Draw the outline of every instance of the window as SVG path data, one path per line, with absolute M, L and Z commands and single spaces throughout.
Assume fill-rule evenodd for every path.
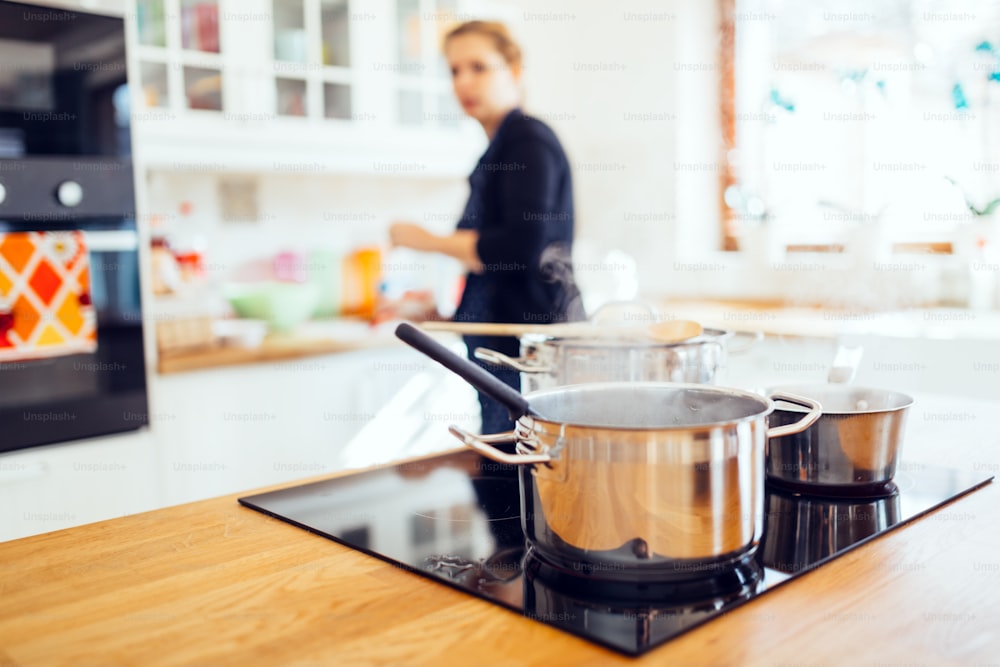
M 733 66 L 730 80 L 722 66 L 723 124 L 731 120 L 733 132 L 724 134 L 730 179 L 722 182 L 727 213 L 723 229 L 726 248 L 731 248 L 753 228 L 769 224 L 789 247 L 839 249 L 861 230 L 877 228 L 891 241 L 927 250 L 944 249 L 1000 195 L 1000 3 L 988 0 L 722 0 L 723 35 L 728 24 L 736 38 L 727 52 Z

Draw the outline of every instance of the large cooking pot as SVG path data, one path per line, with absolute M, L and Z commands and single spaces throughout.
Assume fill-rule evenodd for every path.
M 526 393 L 575 384 L 628 381 L 714 384 L 719 371 L 725 367 L 727 355 L 747 348 L 763 336 L 752 333 L 739 333 L 717 329 L 705 329 L 701 335 L 683 342 L 665 343 L 628 337 L 619 338 L 608 336 L 590 338 L 546 336 L 542 334 L 526 334 L 520 338 L 522 356 L 515 358 L 487 348 L 476 348 L 473 353 L 478 359 L 521 372 L 522 390 Z M 738 347 L 733 346 L 733 339 L 738 336 L 746 338 L 748 342 Z
M 895 391 L 837 384 L 785 386 L 770 390 L 808 397 L 823 404 L 822 416 L 807 429 L 769 441 L 765 462 L 768 482 L 795 491 L 810 494 L 837 496 L 873 497 L 888 495 L 893 492 L 891 481 L 895 473 L 908 409 L 913 403 L 912 397 Z M 779 402 L 772 417 L 772 422 L 780 425 L 794 423 L 801 419 L 804 410 L 797 405 Z
M 760 548 L 760 555 L 765 566 L 787 573 L 799 572 L 842 550 L 859 543 L 900 522 L 900 498 L 898 494 L 881 498 L 854 500 L 817 498 L 769 490 L 765 499 L 767 529 Z
M 520 464 L 522 526 L 529 544 L 553 564 L 607 578 L 632 578 L 637 571 L 658 579 L 689 576 L 735 560 L 756 548 L 762 528 L 765 439 L 795 433 L 813 424 L 822 410 L 817 402 L 778 392 L 767 398 L 750 392 L 691 384 L 645 383 L 594 383 L 537 392 L 526 396 L 536 414 L 520 416 L 512 433 L 478 437 L 452 426 L 450 432 L 484 455 L 500 463 Z M 809 409 L 796 423 L 768 429 L 773 398 L 801 404 Z M 515 454 L 502 452 L 495 443 L 516 441 Z

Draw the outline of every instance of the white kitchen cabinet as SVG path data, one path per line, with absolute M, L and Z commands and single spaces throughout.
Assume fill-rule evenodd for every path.
M 205 171 L 344 172 L 420 177 L 465 176 L 486 143 L 479 128 L 462 114 L 452 98 L 448 71 L 439 50 L 442 33 L 457 18 L 503 15 L 503 10 L 478 0 L 139 0 L 137 12 L 130 14 L 130 77 L 133 84 L 133 131 L 137 160 L 147 168 Z

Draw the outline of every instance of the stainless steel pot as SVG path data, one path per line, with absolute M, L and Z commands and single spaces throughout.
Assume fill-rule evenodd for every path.
M 760 334 L 747 334 L 706 328 L 701 336 L 679 343 L 660 343 L 632 338 L 557 338 L 536 334 L 521 336 L 521 357 L 514 358 L 486 348 L 477 348 L 473 353 L 478 359 L 522 372 L 522 390 L 526 393 L 575 384 L 626 381 L 714 384 L 720 370 L 725 367 L 728 353 L 745 349 L 761 338 Z M 732 339 L 737 336 L 747 337 L 748 341 L 743 347 L 732 349 Z
M 793 573 L 806 569 L 837 552 L 865 540 L 900 521 L 900 496 L 894 495 L 882 498 L 862 500 L 824 499 L 772 492 L 768 492 L 765 501 L 767 529 L 760 548 L 762 561 L 765 566 L 784 572 Z
M 771 440 L 767 445 L 766 470 L 768 481 L 799 492 L 826 495 L 878 496 L 890 494 L 893 490 L 890 483 L 895 473 L 907 412 L 914 401 L 909 395 L 894 391 L 834 384 L 806 386 L 784 386 L 771 391 L 789 392 L 816 400 L 823 405 L 823 414 L 816 423 L 803 431 Z M 795 405 L 779 403 L 772 417 L 773 422 L 780 425 L 793 423 L 801 418 L 803 410 Z
M 762 528 L 765 439 L 795 433 L 811 425 L 821 413 L 819 403 L 780 392 L 768 398 L 750 392 L 691 384 L 643 383 L 597 383 L 565 387 L 526 395 L 533 409 L 545 417 L 525 415 L 518 419 L 514 432 L 492 436 L 476 436 L 452 426 L 451 432 L 478 452 L 500 463 L 521 464 L 522 523 L 527 540 L 544 557 L 560 567 L 589 570 L 606 578 L 639 570 L 661 578 L 701 572 L 713 562 L 729 562 L 756 548 Z M 773 409 L 772 398 L 803 404 L 809 411 L 794 424 L 768 429 L 768 417 Z M 516 454 L 507 454 L 492 445 L 516 440 Z

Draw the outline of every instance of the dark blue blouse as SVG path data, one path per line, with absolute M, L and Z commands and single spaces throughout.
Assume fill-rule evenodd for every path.
M 574 220 L 571 171 L 567 158 L 555 134 L 546 124 L 515 109 L 506 116 L 469 178 L 470 195 L 458 229 L 476 229 L 479 233 L 477 251 L 484 268 L 483 274 L 467 274 L 465 289 L 454 319 L 468 321 L 545 323 L 581 319 L 583 312 L 573 274 L 571 260 Z

